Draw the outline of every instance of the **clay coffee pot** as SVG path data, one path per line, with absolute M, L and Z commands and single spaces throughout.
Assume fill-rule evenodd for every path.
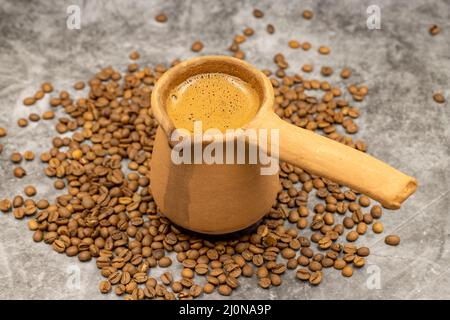
M 187 229 L 206 234 L 223 234 L 243 229 L 257 222 L 270 210 L 274 203 L 280 187 L 278 174 L 261 175 L 262 164 L 175 164 L 171 158 L 172 147 L 171 136 L 175 128 L 166 111 L 166 101 L 171 90 L 192 76 L 205 73 L 224 73 L 240 78 L 251 85 L 257 92 L 261 102 L 259 110 L 254 118 L 241 129 L 269 130 L 278 129 L 279 135 L 278 147 L 280 160 L 285 161 L 303 169 L 312 174 L 323 177 L 362 193 L 378 201 L 386 208 L 395 209 L 416 190 L 417 183 L 415 179 L 393 168 L 387 164 L 365 153 L 310 131 L 288 123 L 277 116 L 273 110 L 274 94 L 271 82 L 262 72 L 246 62 L 235 58 L 224 56 L 204 56 L 185 61 L 178 64 L 163 74 L 154 87 L 151 99 L 152 111 L 154 116 L 159 123 L 152 156 L 150 173 L 152 194 L 161 212 L 174 223 Z M 224 143 L 229 139 L 236 139 L 236 137 L 222 136 Z M 200 148 L 205 148 L 208 143 L 202 140 Z

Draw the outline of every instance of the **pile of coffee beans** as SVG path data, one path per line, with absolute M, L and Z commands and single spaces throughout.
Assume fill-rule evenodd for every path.
M 324 269 L 333 269 L 350 278 L 356 269 L 363 267 L 370 252 L 368 247 L 354 245 L 355 240 L 369 232 L 383 233 L 382 216 L 383 210 L 366 196 L 287 163 L 280 163 L 280 191 L 271 211 L 255 226 L 239 233 L 220 238 L 213 238 L 191 233 L 172 224 L 158 209 L 153 199 L 149 175 L 153 146 L 157 125 L 151 111 L 150 98 L 153 86 L 167 69 L 165 65 L 141 66 L 134 62 L 123 72 L 107 66 L 90 79 L 73 84 L 76 91 L 85 90 L 83 98 L 73 98 L 67 90 L 55 94 L 52 84 L 44 83 L 40 91 L 22 102 L 31 107 L 42 94 L 52 93 L 48 110 L 42 115 L 42 119 L 52 119 L 56 108 L 62 109 L 66 115 L 58 119 L 51 149 L 39 155 L 45 173 L 53 182 L 55 189 L 66 191 L 51 203 L 47 199 L 33 200 L 39 194 L 35 187 L 27 185 L 22 195 L 0 201 L 0 211 L 11 212 L 18 219 L 28 218 L 28 225 L 34 241 L 47 243 L 58 253 L 84 261 L 94 260 L 104 280 L 99 283 L 99 291 L 105 294 L 111 292 L 126 299 L 190 299 L 214 292 L 227 296 L 240 287 L 241 278 L 256 278 L 254 283 L 264 289 L 282 285 L 283 281 L 308 283 L 315 286 L 322 282 Z M 286 121 L 303 128 L 319 133 L 363 152 L 368 148 L 363 140 L 354 140 L 350 135 L 358 131 L 356 120 L 361 111 L 353 104 L 363 100 L 368 93 L 367 87 L 351 83 L 346 87 L 354 101 L 344 99 L 344 91 L 325 80 L 309 78 L 289 70 L 289 64 L 281 52 L 274 56 L 275 70 L 262 70 L 272 81 L 275 93 L 275 112 Z M 255 30 L 248 28 L 234 38 L 229 51 L 242 59 L 246 56 L 240 47 Z M 150 269 L 168 268 L 174 264 L 183 266 L 180 273 L 165 272 L 158 278 L 150 276 Z M 29 151 L 10 155 L 13 162 L 32 161 L 35 155 Z M 384 240 L 388 245 L 399 245 L 399 236 L 391 235 Z M 291 48 L 312 48 L 310 43 L 289 42 Z M 345 68 L 340 71 L 342 79 L 351 78 L 351 69 Z M 332 54 L 328 46 L 318 46 L 319 54 Z M 26 174 L 24 169 L 16 167 L 13 174 L 19 178 Z M 321 70 L 324 77 L 334 72 L 332 68 L 324 66 Z M 257 19 L 264 19 L 264 12 L 256 9 L 253 13 Z M 163 14 L 154 17 L 159 23 L 167 22 L 167 17 Z M 192 46 L 192 51 L 199 51 L 204 46 L 199 42 Z M 128 58 L 135 61 L 141 56 L 133 51 Z M 305 10 L 303 17 L 311 20 L 313 13 Z M 303 68 L 304 74 L 313 69 L 311 65 Z M 6 136 L 6 130 L 0 127 L 0 137 Z M 266 31 L 273 33 L 275 29 L 269 24 Z

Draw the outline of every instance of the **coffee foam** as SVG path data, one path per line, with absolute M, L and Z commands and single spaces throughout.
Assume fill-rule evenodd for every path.
M 192 131 L 194 121 L 202 121 L 203 129 L 216 128 L 223 132 L 227 129 L 239 128 L 250 121 L 257 113 L 259 106 L 259 97 L 255 89 L 248 83 L 236 77 L 221 73 L 206 73 L 190 77 L 170 92 L 167 103 L 167 109 L 169 116 L 172 120 L 177 128 L 184 128 Z

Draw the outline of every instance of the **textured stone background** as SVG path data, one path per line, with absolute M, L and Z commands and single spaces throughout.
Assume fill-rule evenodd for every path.
M 0 126 L 8 128 L 9 136 L 0 140 L 6 147 L 1 155 L 0 182 L 0 197 L 10 197 L 21 192 L 26 184 L 37 184 L 40 197 L 54 198 L 55 194 L 50 181 L 44 177 L 39 161 L 23 164 L 29 175 L 20 180 L 12 178 L 12 164 L 7 160 L 12 151 L 30 149 L 40 152 L 50 148 L 54 122 L 31 123 L 25 130 L 17 127 L 16 120 L 38 110 L 42 112 L 47 109 L 46 99 L 29 109 L 21 105 L 22 98 L 34 93 L 42 81 L 51 81 L 57 89 L 70 88 L 75 81 L 89 78 L 99 67 L 110 65 L 121 68 L 126 66 L 129 52 L 135 49 L 141 52 L 141 64 L 168 63 L 175 58 L 187 58 L 194 55 L 189 49 L 193 40 L 200 39 L 206 44 L 202 54 L 224 54 L 233 36 L 247 26 L 253 27 L 257 33 L 242 46 L 250 61 L 260 67 L 272 67 L 272 56 L 279 51 L 284 51 L 293 71 L 298 70 L 303 63 L 314 62 L 317 66 L 328 65 L 338 69 L 350 65 L 355 75 L 347 81 L 369 85 L 370 91 L 367 101 L 359 105 L 364 113 L 358 122 L 362 130 L 357 134 L 368 141 L 370 153 L 417 178 L 420 186 L 417 192 L 399 211 L 385 213 L 384 220 L 386 233 L 398 233 L 402 238 L 401 246 L 395 248 L 384 245 L 382 236 L 371 235 L 358 241 L 370 246 L 372 252 L 366 268 L 357 272 L 348 280 L 336 272 L 326 270 L 324 283 L 315 289 L 296 281 L 293 273 L 285 275 L 283 286 L 267 291 L 258 288 L 255 279 L 244 282 L 231 298 L 294 299 L 347 299 L 450 298 L 450 216 L 450 104 L 439 105 L 433 102 L 432 93 L 439 90 L 450 100 L 450 5 L 449 1 L 356 1 L 200 1 L 38 1 L 0 0 Z M 10 215 L 0 214 L 0 299 L 85 299 L 106 298 L 98 292 L 97 285 L 101 277 L 94 263 L 83 264 L 72 258 L 57 254 L 47 245 L 33 243 L 25 221 L 17 221 Z M 315 48 L 323 44 L 331 46 L 333 52 L 328 56 L 319 56 L 316 51 L 289 50 L 286 44 L 291 38 L 311 42 Z M 82 15 L 82 30 L 67 30 L 66 25 L 66 7 L 71 4 L 79 4 Z M 371 31 L 366 28 L 366 9 L 372 3 L 381 7 L 382 30 Z M 443 32 L 434 38 L 429 36 L 428 27 L 435 23 L 443 27 Z M 171 19 L 165 24 L 157 24 L 152 18 L 163 10 Z M 309 7 L 316 14 L 312 22 L 301 19 L 301 12 Z M 263 19 L 253 19 L 252 10 L 256 6 L 266 12 Z M 275 24 L 276 33 L 270 37 L 264 30 L 267 23 Z M 379 273 L 380 288 L 373 288 L 373 275 L 369 272 Z M 336 73 L 330 81 L 343 84 Z

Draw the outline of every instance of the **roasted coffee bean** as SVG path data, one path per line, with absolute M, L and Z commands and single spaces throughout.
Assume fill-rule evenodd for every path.
M 371 208 L 370 213 L 374 219 L 378 219 L 381 218 L 382 214 L 382 208 L 380 206 L 376 205 L 375 205 Z
M 19 118 L 21 119 L 18 119 L 17 123 L 19 127 L 26 127 L 28 124 L 28 120 L 24 118 Z
M 345 68 L 341 70 L 340 76 L 344 79 L 346 79 L 350 77 L 352 73 L 350 69 L 346 68 Z
M 78 254 L 78 259 L 83 262 L 85 262 L 91 260 L 92 257 L 90 252 L 88 251 L 83 251 Z
M 359 235 L 361 235 L 365 234 L 367 230 L 367 226 L 366 223 L 362 222 L 360 222 L 357 226 L 356 230 Z
M 254 273 L 254 269 L 248 264 L 245 264 L 242 269 L 242 275 L 246 277 L 252 277 Z
M 172 260 L 168 257 L 163 257 L 158 261 L 158 265 L 163 268 L 169 267 L 172 263 Z
M 49 111 L 45 111 L 42 115 L 42 119 L 47 120 L 53 119 L 55 116 L 54 112 L 50 110 Z
M 378 234 L 383 232 L 384 228 L 382 223 L 381 222 L 377 222 L 373 224 L 372 228 L 373 232 Z
M 56 179 L 53 184 L 55 189 L 60 190 L 64 189 L 65 188 L 65 184 L 64 180 L 60 179 Z
M 365 259 L 362 257 L 358 256 L 354 258 L 353 263 L 355 267 L 360 268 L 364 266 L 365 264 Z
M 76 82 L 73 86 L 75 90 L 83 90 L 85 87 L 85 83 L 83 81 L 80 81 Z M 131 54 L 130 57 L 131 59 Z
M 24 200 L 22 196 L 18 195 L 13 198 L 12 204 L 14 208 L 22 207 L 24 203 Z
M 367 196 L 363 195 L 361 195 L 359 199 L 359 204 L 363 207 L 368 207 L 370 204 L 370 200 Z
M 324 46 L 320 46 L 318 50 L 319 53 L 325 55 L 329 54 L 331 50 L 330 49 L 329 47 Z
M 385 237 L 385 243 L 392 246 L 396 246 L 400 244 L 400 237 L 396 235 L 389 235 Z
M 309 278 L 309 282 L 310 284 L 315 286 L 320 284 L 322 280 L 323 275 L 321 271 L 317 271 L 312 273 L 311 274 Z
M 218 287 L 218 292 L 220 295 L 227 296 L 231 295 L 232 291 L 232 289 L 227 285 L 223 284 Z
M 170 272 L 167 272 L 163 273 L 160 277 L 160 278 L 163 283 L 163 284 L 168 285 L 172 283 L 173 279 L 172 274 Z
M 99 285 L 99 289 L 101 293 L 105 294 L 110 292 L 112 287 L 111 286 L 110 282 L 107 280 L 103 280 L 105 281 L 101 281 Z
M 31 113 L 30 115 L 29 113 L 28 119 L 33 122 L 37 122 L 41 119 L 40 115 L 39 115 L 35 113 Z
M 21 154 L 18 152 L 14 152 L 12 153 L 10 158 L 13 163 L 20 163 L 22 160 L 23 159 Z
M 161 13 L 155 16 L 155 20 L 160 23 L 164 23 L 167 22 L 168 18 L 164 13 Z
M 23 156 L 25 160 L 30 161 L 34 160 L 35 156 L 33 152 L 31 151 L 25 151 Z
M 310 10 L 304 10 L 302 14 L 303 18 L 309 20 L 313 18 L 313 12 Z
M 53 91 L 53 85 L 51 83 L 47 82 L 43 83 L 42 82 L 41 88 L 43 92 L 48 93 L 49 93 Z
M 191 49 L 194 52 L 200 52 L 203 48 L 203 43 L 200 41 L 196 41 L 192 44 Z
M 264 14 L 261 10 L 257 9 L 254 9 L 253 12 L 254 17 L 257 18 L 261 18 L 265 15 Z
M 369 255 L 370 253 L 370 249 L 366 247 L 361 247 L 359 248 L 358 248 L 356 253 L 358 253 L 356 254 L 362 257 L 365 257 Z
M 354 231 L 350 231 L 347 235 L 346 237 L 347 241 L 352 242 L 356 241 L 359 237 L 359 236 L 358 232 Z
M 440 27 L 436 25 L 432 25 L 429 30 L 430 35 L 434 36 L 440 33 L 441 29 Z
M 271 285 L 271 279 L 268 277 L 263 277 L 265 278 L 260 278 L 258 282 L 258 284 L 261 288 L 266 289 L 268 289 Z
M 291 40 L 288 42 L 288 46 L 293 49 L 296 49 L 300 47 L 300 43 L 296 40 Z
M 353 269 L 350 265 L 346 265 L 342 270 L 342 275 L 345 277 L 351 277 L 353 274 Z
M 306 269 L 298 269 L 297 274 L 296 272 L 296 277 L 301 280 L 304 281 L 308 281 L 311 275 L 309 271 Z
M 37 191 L 35 187 L 30 185 L 24 188 L 24 193 L 29 197 L 35 196 L 37 193 Z
M 435 102 L 440 103 L 440 104 L 445 103 L 446 100 L 444 96 L 440 93 L 435 93 L 434 95 L 433 93 L 433 98 Z
M 4 199 L 0 201 L 0 211 L 2 211 L 4 213 L 9 212 L 11 208 L 12 205 L 10 200 L 8 199 Z
M 25 106 L 29 106 L 33 105 L 36 101 L 37 100 L 33 97 L 26 97 L 23 101 L 23 103 Z

